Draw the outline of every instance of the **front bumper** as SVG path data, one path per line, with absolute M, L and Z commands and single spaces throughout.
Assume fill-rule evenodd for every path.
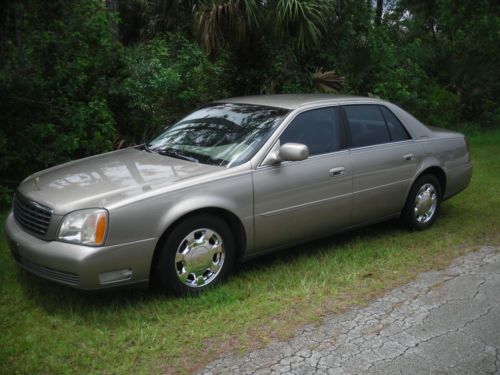
M 91 247 L 55 241 L 46 241 L 39 239 L 24 231 L 18 224 L 11 213 L 6 219 L 5 230 L 12 253 L 18 265 L 30 272 L 47 279 L 79 289 L 90 290 L 100 289 L 148 282 L 151 264 L 156 243 L 156 239 L 147 239 L 118 245 L 99 247 Z M 103 274 L 121 270 L 132 270 L 131 276 L 125 279 L 103 283 Z

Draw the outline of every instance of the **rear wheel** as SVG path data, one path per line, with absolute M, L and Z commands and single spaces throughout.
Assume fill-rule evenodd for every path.
M 410 192 L 403 213 L 403 218 L 410 227 L 414 229 L 421 230 L 428 228 L 433 224 L 437 216 L 439 210 L 441 198 L 441 187 L 438 179 L 433 175 L 424 175 L 415 182 Z
M 212 215 L 204 214 L 187 218 L 176 226 L 169 235 L 162 248 L 157 266 L 157 277 L 162 287 L 172 291 L 177 295 L 185 295 L 196 294 L 218 283 L 227 277 L 234 263 L 236 251 L 234 237 L 228 225 L 220 218 Z

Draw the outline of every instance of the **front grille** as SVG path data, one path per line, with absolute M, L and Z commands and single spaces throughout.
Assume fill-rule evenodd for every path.
M 52 214 L 52 210 L 49 208 L 27 199 L 17 194 L 14 197 L 13 209 L 14 217 L 21 226 L 28 230 L 36 233 L 42 235 L 46 234 L 49 226 Z
M 33 263 L 25 258 L 14 252 L 13 251 L 13 256 L 19 265 L 28 271 L 45 278 L 55 281 L 63 282 L 63 283 L 71 285 L 79 285 L 80 279 L 77 274 L 61 271 L 46 267 Z

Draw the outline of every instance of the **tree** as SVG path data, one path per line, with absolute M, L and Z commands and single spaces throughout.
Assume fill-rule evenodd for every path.
M 327 3 L 321 0 L 271 0 L 263 2 L 258 2 L 251 0 L 213 0 L 209 3 L 201 2 L 195 5 L 196 28 L 200 42 L 209 53 L 214 53 L 225 45 L 238 42 L 249 33 L 268 37 L 273 36 L 280 40 L 291 37 L 299 49 L 303 51 L 318 45 L 325 27 L 325 22 L 328 8 Z

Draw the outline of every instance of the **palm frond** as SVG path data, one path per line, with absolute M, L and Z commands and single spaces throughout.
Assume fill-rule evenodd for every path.
M 316 71 L 316 72 L 312 74 L 312 79 L 315 86 L 318 91 L 323 92 L 331 93 L 332 92 L 337 92 L 342 89 L 346 85 L 346 81 L 345 77 L 339 76 L 334 70 L 323 72 L 322 67 Z
M 212 53 L 218 51 L 230 38 L 240 38 L 244 36 L 249 28 L 257 28 L 259 24 L 259 13 L 258 2 L 250 0 L 220 0 L 218 1 L 201 2 L 193 6 L 195 17 L 195 22 L 196 32 L 202 46 L 207 52 Z
M 321 37 L 326 25 L 327 3 L 322 0 L 277 0 L 275 3 L 275 10 L 278 32 L 287 32 L 295 36 L 297 40 L 298 47 L 303 50 L 318 43 Z

